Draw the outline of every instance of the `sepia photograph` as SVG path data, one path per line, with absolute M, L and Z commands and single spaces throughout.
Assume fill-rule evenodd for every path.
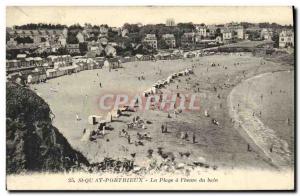
M 296 125 L 295 92 L 296 77 L 295 68 L 295 10 L 292 6 L 83 6 L 6 6 L 6 49 L 6 190 L 11 191 L 29 190 L 34 191 L 48 190 L 119 191 L 125 190 L 232 191 L 295 191 L 295 129 Z

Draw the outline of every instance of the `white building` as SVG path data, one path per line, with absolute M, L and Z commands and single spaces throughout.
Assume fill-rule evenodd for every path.
M 173 48 L 177 47 L 176 46 L 176 40 L 174 35 L 172 34 L 164 34 L 163 36 L 162 34 L 162 38 L 165 42 L 167 46 L 168 44 L 168 47 Z
M 293 47 L 294 45 L 294 32 L 290 30 L 284 30 L 280 33 L 279 38 L 279 47 L 283 48 L 288 47 Z
M 266 40 L 272 40 L 273 33 L 271 29 L 267 29 L 265 28 L 261 30 L 261 39 Z
M 204 38 L 208 36 L 207 27 L 205 26 L 199 25 L 197 25 L 195 26 L 196 30 L 200 36 Z
M 232 31 L 228 30 L 224 30 L 222 34 L 223 36 L 223 40 L 226 41 L 224 40 L 229 40 L 233 39 L 233 35 Z
M 151 47 L 156 49 L 157 47 L 157 39 L 155 34 L 147 34 L 145 38 L 144 37 L 143 42 L 150 46 L 151 46 Z

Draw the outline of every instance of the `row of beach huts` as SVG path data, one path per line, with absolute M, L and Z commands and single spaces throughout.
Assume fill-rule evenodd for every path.
M 148 89 L 143 92 L 143 96 L 147 97 L 151 95 L 157 94 L 160 88 L 164 87 L 172 82 L 173 82 L 174 79 L 182 76 L 186 76 L 194 73 L 193 69 L 189 68 L 186 68 L 186 69 L 177 73 L 174 73 L 169 76 L 164 80 L 159 80 L 155 83 Z
M 49 79 L 71 74 L 86 70 L 99 69 L 104 68 L 115 69 L 121 67 L 122 63 L 141 61 L 166 60 L 172 60 L 184 58 L 191 58 L 206 55 L 210 55 L 214 52 L 193 51 L 189 51 L 185 52 L 181 50 L 175 50 L 172 52 L 160 52 L 155 55 L 146 55 L 138 54 L 134 56 L 129 56 L 123 57 L 119 56 L 112 58 L 98 57 L 92 58 L 88 58 L 84 56 L 76 56 L 72 57 L 69 55 L 51 55 L 46 58 L 36 57 L 29 57 L 25 54 L 21 54 L 17 55 L 17 59 L 11 60 L 6 60 L 7 79 L 11 81 L 17 82 L 23 81 L 23 83 L 28 84 L 43 82 Z M 168 82 L 170 78 L 163 82 L 165 83 Z

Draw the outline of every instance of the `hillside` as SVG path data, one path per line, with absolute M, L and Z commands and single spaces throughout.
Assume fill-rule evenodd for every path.
M 79 169 L 83 165 L 88 166 L 89 164 L 85 157 L 81 154 L 73 149 L 63 135 L 59 133 L 57 129 L 52 126 L 51 118 L 50 117 L 51 111 L 47 103 L 33 92 L 16 84 L 11 83 L 7 83 L 6 90 L 6 147 L 7 173 L 34 172 L 48 171 L 55 172 L 67 171 Z

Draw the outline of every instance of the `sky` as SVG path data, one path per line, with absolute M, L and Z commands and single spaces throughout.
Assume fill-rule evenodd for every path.
M 68 6 L 52 7 L 24 6 L 18 7 L 14 6 L 6 7 L 6 26 L 11 27 L 15 25 L 20 25 L 30 23 L 46 23 L 71 25 L 77 23 L 82 25 L 85 23 L 90 23 L 94 25 L 106 24 L 117 27 L 121 26 L 125 23 L 135 23 L 150 24 L 165 23 L 168 18 L 173 18 L 176 23 L 183 22 L 192 22 L 195 24 L 205 23 L 206 24 L 219 24 L 231 22 L 251 22 L 255 23 L 262 22 L 275 22 L 284 25 L 288 25 L 293 24 L 293 18 L 292 7 L 272 6 L 274 7 L 240 7 L 236 6 L 230 7 L 201 7 L 197 6 L 189 7 L 167 7 L 157 6 L 125 7 L 99 7 L 95 6 L 91 7 L 74 7 Z

